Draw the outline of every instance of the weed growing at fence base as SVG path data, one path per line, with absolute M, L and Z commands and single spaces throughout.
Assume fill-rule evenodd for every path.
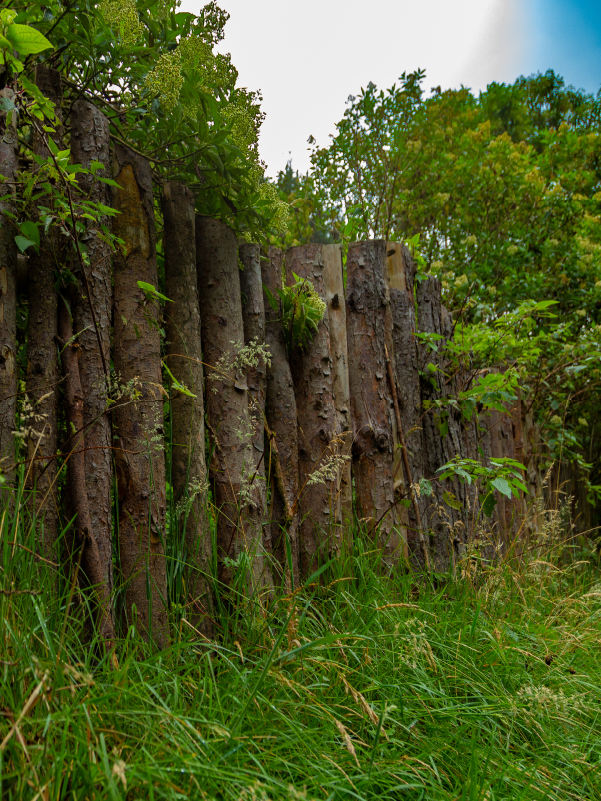
M 478 575 L 476 580 L 426 587 L 407 574 L 390 579 L 378 575 L 376 554 L 358 553 L 342 572 L 319 586 L 308 587 L 262 616 L 250 607 L 229 627 L 234 632 L 215 644 L 197 640 L 184 620 L 174 621 L 172 647 L 154 655 L 132 636 L 120 645 L 118 670 L 97 659 L 95 648 L 82 645 L 83 629 L 73 600 L 68 618 L 66 600 L 53 601 L 51 575 L 34 563 L 20 527 L 11 528 L 8 513 L 3 520 L 0 662 L 0 796 L 4 799 L 243 799 L 250 801 L 269 799 L 591 799 L 601 797 L 601 663 L 600 659 L 601 575 L 590 563 L 556 566 L 551 558 Z

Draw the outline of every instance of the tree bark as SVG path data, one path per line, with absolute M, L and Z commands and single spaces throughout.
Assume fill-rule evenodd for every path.
M 437 470 L 457 455 L 467 456 L 464 434 L 465 427 L 459 411 L 448 405 L 440 413 L 432 408 L 423 415 L 424 446 L 424 475 L 433 481 L 434 493 L 428 500 L 428 521 L 433 553 L 433 566 L 438 571 L 454 570 L 468 540 L 470 519 L 474 510 L 475 493 L 457 479 L 451 478 L 442 483 L 437 481 Z M 441 302 L 441 288 L 437 279 L 431 277 L 420 284 L 417 291 L 418 315 L 418 328 L 420 332 L 435 332 L 444 338 L 438 341 L 439 352 L 433 352 L 424 344 L 419 344 L 422 400 L 425 409 L 430 404 L 438 400 L 446 400 L 453 392 L 453 383 L 447 375 L 443 348 L 452 334 L 452 319 Z M 445 501 L 445 493 L 449 493 L 460 505 L 459 509 L 454 508 Z M 434 372 L 428 365 L 433 365 L 438 369 Z
M 3 216 L 0 220 L 0 472 L 6 483 L 0 486 L 0 509 L 9 501 L 15 474 L 15 440 L 14 436 L 16 404 L 18 381 L 16 334 L 17 264 L 17 249 L 14 238 L 16 232 Z M 18 167 L 18 143 L 16 109 L 12 115 L 11 125 L 7 125 L 7 112 L 0 113 L 0 172 L 6 181 L 2 191 L 8 198 L 0 203 L 0 212 L 14 213 L 14 205 L 10 197 L 15 195 L 14 184 Z M 12 100 L 15 93 L 7 88 L 0 91 L 0 97 Z
M 70 504 L 75 515 L 75 526 L 76 538 L 83 550 L 81 565 L 89 584 L 94 587 L 97 605 L 96 614 L 98 629 L 107 651 L 114 646 L 115 635 L 110 605 L 110 589 L 105 561 L 94 535 L 92 518 L 90 512 L 86 482 L 86 470 L 84 424 L 84 392 L 80 378 L 78 354 L 80 348 L 73 340 L 73 330 L 70 313 L 65 301 L 61 299 L 58 317 L 58 337 L 62 348 L 61 357 L 65 379 L 65 407 L 68 430 L 76 432 L 65 444 L 65 451 L 68 455 L 67 464 L 67 476 Z
M 341 470 L 338 484 L 337 515 L 337 528 L 336 539 L 342 552 L 348 555 L 351 551 L 353 535 L 352 482 L 351 462 L 352 434 L 346 316 L 342 256 L 340 245 L 328 245 L 323 247 L 324 269 L 323 275 L 325 299 L 328 311 L 330 342 L 330 349 L 333 365 L 333 395 L 337 418 L 336 434 L 340 439 L 340 453 L 349 458 Z
M 350 244 L 347 258 L 347 320 L 351 407 L 354 440 L 353 447 L 353 467 L 358 516 L 364 520 L 367 529 L 382 551 L 384 563 L 389 569 L 397 564 L 402 553 L 403 544 L 394 507 L 393 450 L 393 407 L 386 366 L 386 343 L 392 340 L 392 324 L 386 280 L 386 242 L 382 240 Z
M 233 231 L 223 223 L 214 219 L 196 217 L 197 265 L 204 361 L 207 381 L 207 416 L 213 452 L 209 470 L 217 513 L 217 541 L 218 579 L 229 587 L 237 574 L 244 580 L 238 590 L 248 593 L 259 590 L 265 584 L 264 561 L 259 512 L 248 489 L 254 467 L 252 434 L 249 430 L 249 410 L 246 376 L 235 360 L 244 342 L 237 243 Z M 241 560 L 237 569 L 230 560 L 239 561 L 245 554 L 248 561 L 247 568 Z
M 52 226 L 45 235 L 41 226 L 39 252 L 31 250 L 29 258 L 28 285 L 29 314 L 28 327 L 26 389 L 35 416 L 29 420 L 27 440 L 28 459 L 36 459 L 29 464 L 28 489 L 35 490 L 35 512 L 39 521 L 43 518 L 43 526 L 39 529 L 40 551 L 45 558 L 55 561 L 58 516 L 57 491 L 57 463 L 54 457 L 57 451 L 57 400 L 59 376 L 57 358 L 57 293 L 55 289 L 56 275 L 61 261 L 60 244 L 56 228 Z M 39 65 L 36 69 L 35 80 L 39 89 L 54 106 L 57 116 L 61 119 L 62 88 L 60 74 L 54 69 Z M 35 128 L 33 134 L 33 153 L 44 158 L 50 156 L 43 137 Z M 55 125 L 56 133 L 47 135 L 62 150 L 62 128 Z
M 496 410 L 490 410 L 490 456 L 495 459 L 509 458 L 520 461 L 525 461 L 521 398 L 510 405 L 506 404 L 507 410 L 504 414 Z M 526 512 L 524 499 L 514 497 L 508 498 L 500 493 L 496 492 L 497 504 L 495 508 L 495 515 L 498 521 L 500 538 L 504 552 L 510 547 L 518 534 Z
M 115 407 L 114 418 L 118 432 L 120 447 L 116 454 L 119 506 L 119 552 L 122 578 L 125 585 L 124 625 L 135 624 L 141 635 L 161 648 L 168 643 L 167 596 L 165 542 L 166 493 L 163 442 L 163 415 L 159 325 L 160 308 L 155 300 L 148 298 L 138 286 L 140 280 L 157 287 L 156 246 L 151 171 L 148 161 L 121 145 L 114 145 L 114 175 L 120 188 L 113 191 L 113 204 L 120 213 L 115 218 L 114 233 L 125 242 L 125 253 L 118 251 L 114 260 L 114 363 L 119 382 L 127 388 Z
M 206 506 L 207 477 L 205 455 L 204 384 L 203 376 L 200 314 L 197 285 L 194 200 L 192 192 L 184 185 L 177 183 L 165 183 L 163 199 L 165 271 L 165 294 L 172 302 L 166 304 L 167 366 L 177 381 L 188 389 L 195 397 L 173 391 L 175 395 L 171 402 L 172 434 L 171 481 L 182 550 L 185 549 L 186 602 L 188 606 L 188 616 L 193 625 L 205 634 L 211 634 L 212 601 L 210 584 L 212 545 Z
M 297 406 L 300 498 L 298 506 L 300 515 L 300 561 L 301 575 L 304 579 L 338 551 L 336 538 L 337 506 L 337 481 L 311 484 L 309 479 L 337 452 L 338 444 L 332 442 L 337 432 L 338 423 L 333 394 L 332 356 L 330 350 L 329 317 L 327 308 L 311 342 L 305 350 L 294 347 L 291 356 L 291 369 Z M 325 301 L 323 245 L 310 244 L 291 248 L 285 255 L 285 267 L 288 284 L 293 282 L 293 273 L 310 281 L 321 299 Z
M 401 421 L 412 480 L 417 484 L 424 475 L 424 448 L 418 348 L 416 336 L 415 299 L 414 294 L 415 264 L 406 246 L 396 242 L 387 242 L 387 273 L 393 329 L 393 341 L 395 372 Z M 419 530 L 413 506 L 408 509 L 407 537 L 410 555 L 414 567 L 421 568 L 426 567 L 422 542 L 427 536 L 427 497 L 422 495 L 416 499 L 422 531 Z M 395 485 L 403 475 L 401 460 L 398 455 L 395 461 Z M 407 493 L 411 490 L 403 481 L 403 491 Z
M 299 524 L 298 515 L 288 516 L 298 497 L 299 487 L 297 408 L 291 372 L 286 349 L 282 318 L 281 302 L 277 293 L 282 286 L 283 251 L 271 246 L 266 257 L 261 263 L 263 285 L 268 288 L 278 305 L 277 311 L 264 299 L 266 314 L 266 342 L 271 355 L 271 364 L 267 367 L 266 398 L 266 418 L 270 431 L 274 433 L 277 450 L 276 456 L 273 444 L 269 442 L 271 449 L 268 465 L 272 466 L 272 509 L 270 517 L 271 537 L 273 552 L 285 576 L 289 576 L 288 551 L 292 562 L 292 578 L 296 587 L 299 582 Z M 279 459 L 281 474 L 278 479 L 275 459 Z
M 112 222 L 108 215 L 100 215 L 98 219 L 88 224 L 85 233 L 80 236 L 80 242 L 85 245 L 89 260 L 84 273 L 78 261 L 74 261 L 74 272 L 78 280 L 76 294 L 73 300 L 73 323 L 79 346 L 79 371 L 84 401 L 83 412 L 86 429 L 85 478 L 91 527 L 89 536 L 95 539 L 100 556 L 105 583 L 110 594 L 113 584 L 111 517 L 111 482 L 112 478 L 111 437 L 111 422 L 107 411 L 110 358 L 111 317 L 113 296 L 112 281 L 112 248 L 100 237 L 101 224 L 111 230 Z M 82 98 L 73 103 L 71 114 L 71 153 L 73 162 L 89 169 L 94 160 L 104 165 L 103 177 L 110 177 L 110 143 L 108 118 L 100 111 Z M 86 199 L 109 207 L 112 201 L 110 188 L 90 174 L 79 176 L 78 182 L 81 193 Z
M 265 552 L 272 556 L 271 529 L 266 520 L 265 439 L 264 429 L 266 390 L 266 366 L 264 358 L 259 358 L 256 367 L 252 367 L 247 370 L 247 383 L 249 394 L 249 421 L 253 429 L 252 445 L 254 481 L 251 487 L 253 502 L 256 506 L 262 532 L 262 539 Z M 240 273 L 242 300 L 242 311 L 245 345 L 265 346 L 265 310 L 263 296 L 259 244 L 244 243 L 239 246 L 239 255 L 243 268 Z

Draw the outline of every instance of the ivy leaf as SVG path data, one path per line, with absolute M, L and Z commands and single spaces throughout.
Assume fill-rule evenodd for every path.
M 53 47 L 52 45 L 41 33 L 31 26 L 18 24 L 11 24 L 6 30 L 6 37 L 17 51 L 22 55 L 36 54 Z

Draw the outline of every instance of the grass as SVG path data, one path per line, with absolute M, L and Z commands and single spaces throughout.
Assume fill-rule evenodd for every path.
M 214 644 L 198 639 L 176 607 L 173 612 L 172 646 L 154 654 L 131 631 L 118 648 L 119 667 L 115 670 L 86 639 L 82 601 L 66 587 L 60 600 L 53 595 L 53 569 L 35 562 L 30 552 L 33 532 L 6 512 L 2 518 L 2 566 L 0 604 L 0 797 L 4 799 L 232 799 L 248 801 L 275 799 L 440 799 L 445 801 L 519 799 L 596 799 L 601 797 L 601 575 L 591 560 L 578 562 L 554 551 L 538 559 L 484 570 L 476 561 L 464 564 L 464 577 L 440 580 L 435 588 L 408 575 L 380 576 L 377 554 L 359 550 L 344 568 L 332 566 L 326 580 L 301 588 L 293 598 L 280 598 L 265 614 L 249 604 Z

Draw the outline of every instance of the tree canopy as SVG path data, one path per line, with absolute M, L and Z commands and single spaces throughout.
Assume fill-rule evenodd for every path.
M 466 88 L 443 91 L 439 86 L 426 98 L 423 88 L 424 71 L 401 75 L 400 82 L 384 92 L 370 82 L 357 96 L 348 98 L 348 107 L 328 146 L 313 144 L 311 168 L 305 176 L 293 172 L 290 166 L 278 176 L 281 196 L 291 202 L 294 213 L 286 244 L 307 241 L 352 241 L 370 236 L 412 242 L 423 273 L 441 279 L 444 302 L 455 314 L 455 340 L 449 351 L 450 365 L 469 364 L 475 383 L 481 369 L 506 364 L 508 382 L 518 378 L 522 393 L 537 412 L 548 446 L 549 460 L 563 456 L 596 466 L 594 431 L 601 411 L 598 397 L 601 290 L 601 134 L 600 130 L 601 92 L 595 96 L 566 85 L 553 71 L 519 79 L 512 85 L 494 83 L 477 96 Z

